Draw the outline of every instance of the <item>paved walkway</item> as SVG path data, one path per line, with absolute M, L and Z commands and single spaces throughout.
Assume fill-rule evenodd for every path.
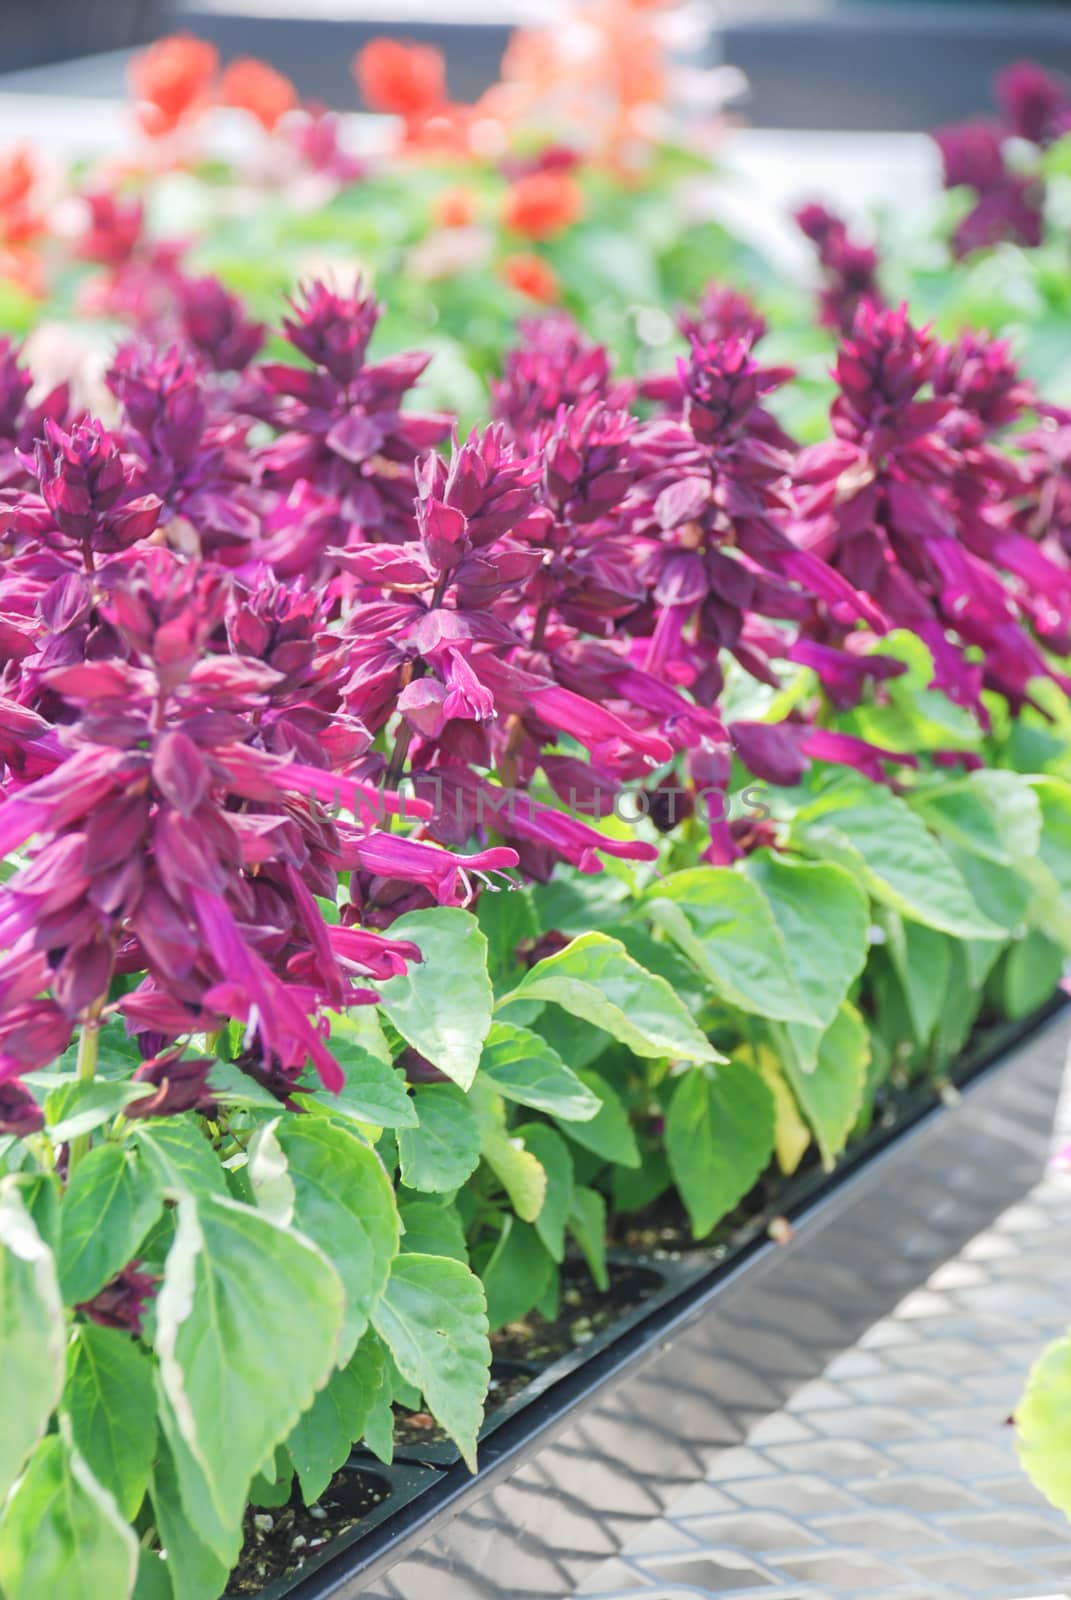
M 782 1410 L 754 1425 L 743 1444 L 718 1454 L 705 1480 L 687 1489 L 582 1586 L 582 1596 L 662 1600 L 709 1595 L 757 1600 L 934 1600 L 967 1596 L 990 1600 L 1071 1600 L 1071 1526 L 1034 1491 L 1018 1466 L 1010 1417 L 1029 1366 L 1043 1343 L 1063 1332 L 1071 1320 L 1071 1173 L 1055 1163 L 1035 1191 L 1000 1217 L 825 1369 L 821 1379 L 798 1390 Z M 1055 1149 L 1071 1127 L 1071 1068 L 1067 1075 Z

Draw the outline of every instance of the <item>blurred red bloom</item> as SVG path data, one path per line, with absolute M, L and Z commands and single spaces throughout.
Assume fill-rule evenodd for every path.
M 38 169 L 32 153 L 26 146 L 19 146 L 0 156 L 0 235 L 8 245 L 17 246 L 41 233 L 43 224 L 33 205 L 32 197 L 38 176 Z
M 543 239 L 563 231 L 579 219 L 584 209 L 583 194 L 575 180 L 568 173 L 557 171 L 538 171 L 523 176 L 513 184 L 507 196 L 504 211 L 504 220 L 511 229 L 534 239 Z
M 456 228 L 469 226 L 474 220 L 476 215 L 476 198 L 472 190 L 462 185 L 445 189 L 435 198 L 432 208 L 434 219 L 438 226 L 446 228 Z
M 543 304 L 555 304 L 561 299 L 560 287 L 554 271 L 546 261 L 534 253 L 520 252 L 507 257 L 502 263 L 501 271 L 504 278 L 518 292 Z
M 418 121 L 446 104 L 445 62 L 440 51 L 430 46 L 408 43 L 384 36 L 371 41 L 354 58 L 353 71 L 359 92 L 370 109 L 398 115 L 409 121 Z
M 247 111 L 270 133 L 284 116 L 298 105 L 298 97 L 293 82 L 264 62 L 249 57 L 231 62 L 224 72 L 219 90 L 221 104 Z
M 200 114 L 210 102 L 218 66 L 218 54 L 212 43 L 179 33 L 159 40 L 133 58 L 129 72 L 130 87 L 139 103 L 138 116 L 144 130 L 152 137 L 162 137 L 173 132 L 183 123 Z

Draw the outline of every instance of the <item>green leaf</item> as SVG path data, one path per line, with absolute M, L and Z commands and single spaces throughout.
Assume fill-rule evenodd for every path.
M 187 1190 L 194 1194 L 226 1196 L 227 1192 L 226 1180 L 219 1159 L 195 1118 L 189 1114 L 138 1122 L 131 1131 L 132 1138 L 141 1147 L 156 1173 L 160 1186 L 174 1195 Z
M 487 1300 L 488 1322 L 492 1331 L 524 1317 L 539 1300 L 547 1287 L 554 1269 L 553 1261 L 534 1228 L 516 1217 L 505 1215 L 499 1238 L 482 1274 Z
M 600 1192 L 584 1186 L 576 1186 L 567 1227 L 581 1248 L 597 1288 L 604 1293 L 610 1288 L 606 1261 L 606 1203 Z
M 490 973 L 496 986 L 503 981 L 509 982 L 516 968 L 515 952 L 520 945 L 537 937 L 540 930 L 530 893 L 525 887 L 496 893 L 481 893 L 476 908 L 477 921 L 488 942 Z
M 705 980 L 675 944 L 666 939 L 657 939 L 645 925 L 624 923 L 614 928 L 613 936 L 620 940 L 630 956 L 648 971 L 664 979 L 686 1005 L 693 1016 L 698 1014 L 708 999 L 708 988 Z
M 639 1056 L 695 1061 L 714 1060 L 716 1053 L 668 984 L 632 960 L 621 943 L 599 932 L 582 934 L 563 949 L 537 963 L 500 1005 L 515 1000 L 549 1000 L 575 1016 L 604 1030 Z
M 567 1120 L 587 1121 L 598 1112 L 600 1103 L 548 1043 L 534 1031 L 505 1022 L 496 1022 L 488 1035 L 480 1065 L 480 1080 L 489 1083 L 506 1098 Z
M 462 1091 L 452 1084 L 417 1085 L 412 1095 L 419 1120 L 418 1127 L 398 1129 L 398 1148 L 402 1182 L 408 1187 L 427 1192 L 451 1193 L 460 1187 L 476 1168 L 480 1157 L 480 1129 L 474 1111 Z
M 139 1559 L 137 1577 L 132 1600 L 175 1600 L 167 1565 L 162 1553 L 142 1545 L 139 1551 Z
M 88 1322 L 78 1325 L 67 1353 L 67 1379 L 62 1404 L 70 1419 L 74 1443 L 99 1482 L 113 1495 L 124 1518 L 133 1522 L 149 1484 L 156 1444 L 155 1401 L 151 1362 L 139 1345 L 126 1333 Z
M 225 1589 L 234 1557 L 221 1561 L 199 1537 L 182 1501 L 174 1461 L 164 1439 L 160 1437 L 150 1491 L 154 1519 L 161 1544 L 166 1552 L 164 1563 L 174 1600 L 215 1600 Z
M 375 1343 L 383 1370 L 383 1382 L 375 1397 L 366 1417 L 363 1433 L 363 1442 L 380 1460 L 389 1465 L 393 1459 L 394 1449 L 394 1432 L 393 1385 L 397 1371 L 390 1353 L 374 1330 L 370 1330 L 365 1336 L 365 1341 Z
M 1034 778 L 1030 784 L 1041 808 L 1042 824 L 1039 852 L 1042 861 L 1052 874 L 1065 896 L 1071 894 L 1071 784 L 1057 778 Z
M 546 1176 L 546 1192 L 542 1207 L 533 1224 L 545 1247 L 556 1262 L 560 1263 L 564 1257 L 565 1230 L 572 1209 L 575 1188 L 573 1160 L 567 1144 L 554 1129 L 543 1123 L 525 1123 L 514 1131 L 540 1163 Z
M 1003 974 L 1003 1002 L 1005 1014 L 1012 1019 L 1025 1018 L 1051 999 L 1057 991 L 1063 969 L 1063 953 L 1060 947 L 1035 930 L 1012 945 L 1008 952 Z
M 158 1178 L 140 1150 L 117 1144 L 101 1144 L 88 1152 L 73 1173 L 62 1204 L 57 1262 L 61 1290 L 68 1305 L 90 1300 L 136 1253 L 137 1248 L 162 1211 L 163 1197 Z
M 501 1184 L 518 1216 L 526 1222 L 532 1222 L 539 1215 L 546 1193 L 546 1175 L 536 1157 L 524 1147 L 523 1142 L 509 1131 L 506 1120 L 505 1103 L 499 1095 L 479 1081 L 473 1088 L 472 1097 L 481 1132 L 481 1155 Z
M 615 1211 L 630 1212 L 645 1209 L 672 1187 L 672 1180 L 664 1150 L 660 1148 L 648 1148 L 643 1152 L 642 1164 L 637 1170 L 615 1166 L 610 1176 L 612 1201 Z
M 126 1600 L 133 1592 L 138 1567 L 138 1543 L 134 1532 L 121 1518 L 111 1495 L 98 1483 L 81 1455 L 70 1443 L 69 1430 L 61 1425 L 61 1433 L 42 1439 L 7 1504 L 0 1525 L 0 1587 L 6 1600 L 42 1600 L 45 1596 L 74 1600 Z
M 822 1027 L 829 1026 L 866 960 L 870 919 L 867 897 L 851 874 L 832 864 L 808 862 L 762 850 L 747 858 L 744 869 L 765 895 L 784 942 L 797 988 Z
M 276 1444 L 286 1438 L 333 1370 L 343 1324 L 344 1292 L 336 1271 L 315 1246 L 300 1235 L 274 1225 L 253 1208 L 229 1200 L 186 1196 L 178 1201 L 179 1221 L 156 1305 L 156 1347 L 161 1388 L 161 1419 L 174 1460 L 182 1499 L 202 1538 L 222 1561 L 234 1563 L 241 1537 L 241 1520 L 249 1484 Z
M 474 916 L 458 908 L 442 907 L 404 914 L 392 924 L 391 937 L 413 940 L 421 950 L 423 962 L 411 964 L 408 971 L 379 985 L 382 1007 L 401 1036 L 442 1072 L 466 1090 L 471 1084 L 478 1068 L 482 1046 L 491 1025 L 493 996 L 487 969 L 487 941 Z
M 624 1106 L 613 1088 L 596 1072 L 584 1069 L 579 1075 L 583 1083 L 600 1100 L 600 1109 L 595 1117 L 582 1123 L 563 1121 L 559 1125 L 571 1140 L 605 1160 L 628 1167 L 638 1167 L 641 1159 L 637 1143 Z
M 421 1389 L 432 1413 L 456 1444 L 468 1465 L 475 1471 L 476 1438 L 481 1422 L 491 1360 L 485 1294 L 478 1278 L 463 1264 L 444 1257 L 401 1253 L 395 1260 L 387 1287 L 373 1315 L 375 1328 L 388 1347 L 403 1378 Z
M 613 1042 L 607 1032 L 554 1005 L 547 1006 L 541 1001 L 515 1003 L 510 1009 L 513 1026 L 525 1025 L 533 1020 L 523 1014 L 532 1011 L 538 1019 L 538 1034 L 575 1073 L 584 1067 L 592 1065 Z
M 65 1143 L 111 1121 L 131 1103 L 154 1092 L 152 1084 L 98 1078 L 86 1083 L 75 1080 L 51 1090 L 45 1100 L 45 1113 L 49 1136 L 55 1145 Z
M 1029 1376 L 1025 1392 L 1015 1411 L 1020 1459 L 1031 1480 L 1052 1505 L 1071 1518 L 1071 1338 L 1069 1334 L 1049 1345 L 1036 1362 Z
M 624 908 L 628 897 L 627 885 L 606 873 L 584 874 L 559 868 L 549 883 L 535 885 L 529 891 L 542 932 L 554 930 L 571 936 L 589 932 L 594 924 L 614 921 Z
M 802 1111 L 815 1135 L 825 1168 L 831 1170 L 857 1120 L 862 1107 L 870 1056 L 870 1043 L 866 1027 L 857 1011 L 845 1001 L 831 1025 L 823 1034 L 817 1046 L 817 1059 L 812 1071 L 801 1070 L 792 1051 L 785 1053 L 782 1065 Z M 789 1027 L 790 1037 L 796 1031 Z
M 280 1106 L 279 1100 L 254 1078 L 230 1061 L 217 1059 L 210 1070 L 207 1082 L 208 1087 L 219 1102 L 238 1109 L 264 1109 L 277 1114 Z
M 279 1507 L 287 1504 L 293 1491 L 294 1468 L 286 1448 L 278 1446 L 267 1465 L 254 1475 L 248 1494 L 250 1505 L 260 1508 Z
M 814 1008 L 795 981 L 788 952 L 768 902 L 758 885 L 734 869 L 704 866 L 676 872 L 653 886 L 647 893 L 648 909 L 653 920 L 712 985 L 723 1000 L 743 1010 L 774 1019 L 818 1021 Z
M 399 1242 L 399 1221 L 393 1186 L 376 1152 L 344 1127 L 305 1118 L 290 1118 L 280 1128 L 278 1138 L 287 1159 L 289 1175 L 295 1190 L 294 1220 L 297 1228 L 319 1247 L 338 1272 L 347 1295 L 339 1363 L 346 1363 L 364 1332 L 373 1307 L 386 1284 Z
M 983 769 L 933 788 L 923 788 L 910 798 L 912 806 L 937 833 L 958 847 L 997 865 L 1013 866 L 1038 852 L 1043 814 L 1037 797 L 1024 777 L 1005 770 Z
M 448 1256 L 467 1264 L 468 1260 L 464 1226 L 455 1204 L 441 1200 L 405 1197 L 399 1199 L 399 1211 L 404 1230 L 401 1239 L 400 1249 L 413 1253 Z
M 403 1073 L 345 1037 L 332 1034 L 330 1047 L 345 1076 L 344 1086 L 337 1094 L 321 1088 L 300 1097 L 302 1103 L 312 1102 L 334 1117 L 366 1126 L 397 1128 L 416 1126 L 418 1118 L 407 1090 Z
M 334 1373 L 293 1430 L 287 1442 L 289 1454 L 299 1478 L 305 1504 L 312 1504 L 328 1485 L 335 1471 L 345 1463 L 354 1445 L 362 1436 L 369 1416 L 386 1385 L 387 1373 L 381 1345 L 374 1333 L 368 1332 L 361 1340 L 348 1363 Z
M 743 1062 L 731 1061 L 713 1068 L 686 1072 L 678 1080 L 666 1118 L 666 1146 L 671 1172 L 689 1213 L 696 1239 L 705 1236 L 748 1192 L 764 1170 L 774 1150 L 775 1112 L 773 1097 L 758 1072 Z
M 1001 938 L 1004 934 L 977 906 L 949 855 L 907 804 L 884 786 L 855 777 L 832 785 L 829 790 L 794 816 L 790 829 L 790 842 L 808 854 L 838 863 L 857 875 L 872 897 L 917 921 L 960 938 Z
M 928 1044 L 946 1001 L 946 992 L 951 969 L 951 948 L 948 936 L 915 922 L 900 919 L 895 912 L 887 912 L 885 920 L 889 952 L 901 984 L 917 1041 L 921 1045 Z
M 255 1203 L 259 1211 L 273 1222 L 286 1229 L 293 1220 L 295 1204 L 295 1187 L 289 1173 L 289 1166 L 277 1133 L 281 1118 L 277 1117 L 257 1127 L 249 1143 L 247 1152 L 248 1160 L 244 1171 L 237 1174 L 239 1192 L 235 1197 Z M 248 1180 L 248 1187 L 241 1183 L 242 1176 Z
M 1015 867 L 1001 866 L 949 842 L 947 846 L 948 855 L 960 873 L 973 899 L 985 916 L 1000 927 L 1005 936 L 1022 932 L 1031 913 L 1032 907 L 1046 890 L 1058 905 L 1059 891 L 1042 863 L 1036 857 L 1027 857 Z M 999 956 L 1000 948 L 995 942 L 991 953 L 993 961 Z
M 0 1367 L 0 1498 L 6 1493 L 32 1449 L 43 1436 L 61 1395 L 64 1381 L 66 1326 L 53 1256 L 36 1229 L 20 1195 L 17 1178 L 9 1177 L 0 1182 L 0 1349 L 4 1354 Z

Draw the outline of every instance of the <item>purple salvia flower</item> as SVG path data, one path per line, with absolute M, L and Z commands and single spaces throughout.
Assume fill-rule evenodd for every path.
M 59 530 L 89 552 L 112 554 L 148 536 L 156 527 L 161 503 L 155 495 L 139 493 L 143 485 L 113 437 L 93 418 L 75 425 L 67 434 L 55 422 L 46 418 L 43 437 L 34 448 L 34 466 L 42 497 Z
M 1044 147 L 1058 139 L 1071 128 L 1071 89 L 1063 78 L 1049 73 L 1031 61 L 1020 61 L 1005 68 L 995 77 L 994 92 L 998 107 L 1010 132 L 1017 137 Z
M 240 301 L 214 277 L 181 280 L 178 291 L 179 311 L 186 340 L 216 372 L 243 371 L 259 352 L 266 336 L 265 325 L 247 319 Z
M 815 245 L 825 280 L 819 299 L 820 321 L 826 326 L 850 332 L 857 308 L 864 303 L 880 306 L 884 303 L 877 277 L 878 258 L 875 249 L 852 238 L 843 220 L 819 204 L 811 203 L 795 212 L 795 219 L 802 232 Z

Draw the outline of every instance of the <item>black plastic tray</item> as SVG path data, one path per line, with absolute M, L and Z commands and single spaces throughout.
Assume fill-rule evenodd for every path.
M 876 1129 L 831 1174 L 807 1173 L 780 1201 L 794 1225 L 791 1244 L 779 1247 L 769 1239 L 763 1216 L 720 1262 L 695 1250 L 676 1261 L 644 1261 L 664 1274 L 664 1285 L 625 1321 L 548 1368 L 485 1426 L 477 1475 L 441 1459 L 426 1467 L 419 1493 L 388 1505 L 293 1577 L 265 1591 L 264 1600 L 465 1600 L 568 1595 L 594 1562 L 614 1552 L 638 1517 L 652 1517 L 677 1489 L 701 1476 L 711 1455 L 741 1439 L 752 1421 L 772 1411 L 1002 1209 L 1031 1188 L 1046 1158 L 1068 1036 L 1062 996 L 1026 1022 L 994 1029 L 955 1073 L 961 1095 L 944 1099 L 922 1087 L 904 1097 L 896 1127 Z M 359 1452 L 353 1464 L 383 1470 Z

